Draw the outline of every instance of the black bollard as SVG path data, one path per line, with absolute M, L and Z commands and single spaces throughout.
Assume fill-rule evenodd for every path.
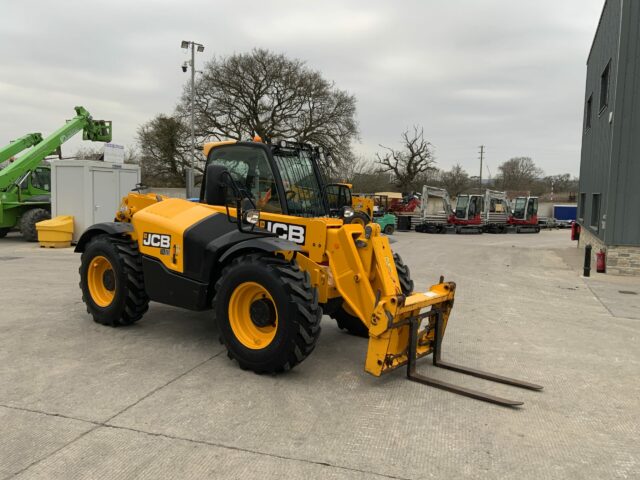
M 584 277 L 590 277 L 591 254 L 592 248 L 591 244 L 589 244 L 585 246 L 584 271 L 583 273 Z

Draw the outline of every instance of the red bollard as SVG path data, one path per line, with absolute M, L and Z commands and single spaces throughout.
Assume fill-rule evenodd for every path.
M 596 271 L 599 273 L 606 273 L 606 254 L 604 250 L 600 248 L 600 251 L 596 253 Z

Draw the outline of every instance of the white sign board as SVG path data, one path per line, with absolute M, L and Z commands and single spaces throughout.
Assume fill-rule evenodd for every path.
M 123 164 L 124 162 L 125 151 L 124 146 L 110 143 L 104 144 L 104 161 L 107 162 L 119 164 Z

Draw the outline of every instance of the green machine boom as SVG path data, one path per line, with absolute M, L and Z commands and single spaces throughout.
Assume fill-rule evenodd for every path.
M 50 187 L 50 167 L 41 163 L 45 158 L 57 150 L 65 142 L 81 131 L 83 132 L 83 140 L 110 142 L 112 137 L 112 126 L 110 121 L 94 120 L 84 107 L 75 107 L 76 116 L 44 139 L 37 133 L 26 135 L 0 149 L 0 163 L 29 148 L 31 148 L 0 171 L 0 237 L 4 237 L 14 227 L 19 227 L 24 238 L 29 241 L 37 241 L 36 223 L 49 218 L 51 214 Z
M 2 163 L 26 149 L 41 142 L 42 140 L 42 135 L 39 133 L 31 133 L 23 136 L 10 143 L 10 144 L 4 147 L 0 148 L 0 163 Z

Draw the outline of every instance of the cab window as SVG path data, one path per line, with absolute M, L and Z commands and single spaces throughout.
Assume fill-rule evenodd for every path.
M 220 165 L 225 166 L 237 184 L 243 191 L 245 195 L 252 199 L 258 209 L 270 212 L 281 213 L 282 211 L 275 180 L 266 155 L 263 149 L 249 146 L 231 146 L 214 149 L 209 156 L 209 162 Z M 235 206 L 232 192 L 228 192 L 227 205 Z
M 50 173 L 49 169 L 43 168 L 37 168 L 32 172 L 31 179 L 31 185 L 35 188 L 47 191 L 50 191 Z
M 352 206 L 352 199 L 350 190 L 346 185 L 333 184 L 326 187 L 326 194 L 331 215 L 336 215 L 343 206 Z
M 289 214 L 304 217 L 319 217 L 327 214 L 325 205 L 311 154 L 303 150 L 284 148 L 276 148 L 273 152 L 273 157 L 279 171 L 283 184 Z

